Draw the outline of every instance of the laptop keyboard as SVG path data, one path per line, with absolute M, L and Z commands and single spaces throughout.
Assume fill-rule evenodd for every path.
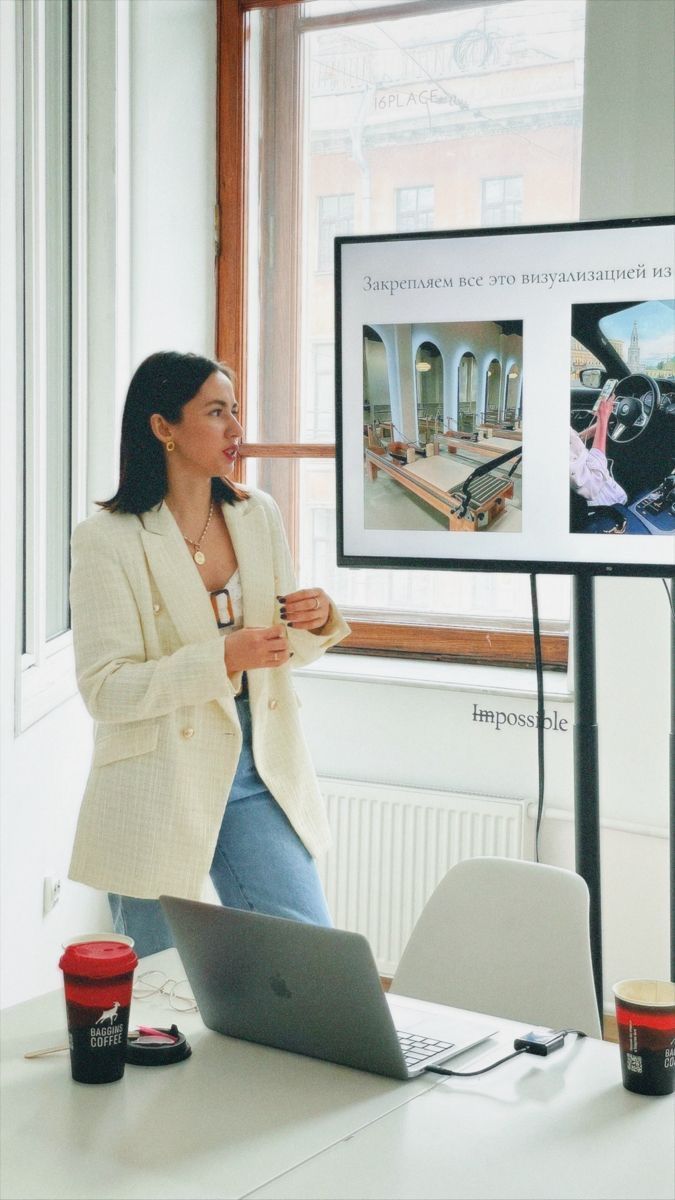
M 436 1056 L 444 1051 L 449 1051 L 455 1044 L 436 1040 L 416 1034 L 397 1031 L 406 1064 L 410 1068 L 418 1067 L 423 1064 L 425 1060 Z

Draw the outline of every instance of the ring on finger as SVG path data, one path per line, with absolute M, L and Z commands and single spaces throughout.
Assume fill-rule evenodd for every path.
M 315 610 L 318 610 L 320 605 L 319 604 L 319 600 L 318 596 L 314 598 L 315 602 L 314 606 Z

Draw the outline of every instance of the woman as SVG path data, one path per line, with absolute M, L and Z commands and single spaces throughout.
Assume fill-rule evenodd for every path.
M 614 408 L 615 398 L 613 392 L 610 396 L 600 400 L 596 420 L 579 435 L 570 427 L 570 480 L 572 488 L 591 505 L 611 506 L 626 503 L 627 495 L 624 489 L 616 482 L 611 474 L 606 455 L 608 424 Z M 587 449 L 585 443 L 593 436 L 592 449 Z
M 96 727 L 93 761 L 79 818 L 69 878 L 108 891 L 116 931 L 133 935 L 139 955 L 152 953 L 173 943 L 157 898 L 163 893 L 199 899 L 209 873 L 222 903 L 318 923 L 331 923 L 313 858 L 327 847 L 328 831 L 318 786 L 301 731 L 290 669 L 313 660 L 348 633 L 348 627 L 321 588 L 296 589 L 279 511 L 269 495 L 231 483 L 243 434 L 229 370 L 218 363 L 196 355 L 165 352 L 144 360 L 131 381 L 123 414 L 119 489 L 97 514 L 77 526 L 72 541 L 71 607 L 78 685 Z

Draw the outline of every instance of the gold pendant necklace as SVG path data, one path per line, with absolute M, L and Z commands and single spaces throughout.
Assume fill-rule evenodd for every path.
M 199 566 L 203 566 L 206 562 L 206 558 L 201 549 L 201 545 L 207 532 L 209 525 L 211 521 L 214 509 L 214 503 L 212 499 L 206 523 L 198 541 L 194 541 L 183 534 L 184 540 L 191 546 L 195 547 L 193 555 L 194 560 Z

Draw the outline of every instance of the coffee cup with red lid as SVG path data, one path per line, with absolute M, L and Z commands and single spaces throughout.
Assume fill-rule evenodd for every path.
M 59 963 L 64 979 L 72 1078 L 78 1082 L 94 1084 L 119 1080 L 124 1072 L 133 976 L 138 960 L 129 939 L 110 934 L 71 940 L 65 947 Z

